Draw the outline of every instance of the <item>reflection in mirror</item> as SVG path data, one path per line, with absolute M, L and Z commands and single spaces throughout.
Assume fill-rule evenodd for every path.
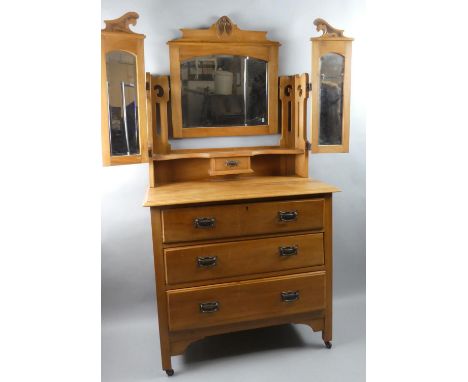
M 343 105 L 343 90 L 344 68 L 344 57 L 338 54 L 330 53 L 321 57 L 320 62 L 320 116 L 319 145 L 338 145 L 342 144 L 342 127 Z
M 112 156 L 129 155 L 139 154 L 140 151 L 139 146 L 137 103 L 136 60 L 135 56 L 129 53 L 120 51 L 114 51 L 106 54 L 106 65 L 108 96 L 110 148 Z
M 181 63 L 181 74 L 182 122 L 183 128 L 267 125 L 268 92 L 267 73 L 267 62 L 250 57 L 225 55 L 214 55 L 210 56 L 198 57 Z

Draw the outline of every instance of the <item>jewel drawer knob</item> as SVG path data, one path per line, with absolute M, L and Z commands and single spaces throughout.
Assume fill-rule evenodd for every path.
M 225 162 L 225 166 L 229 168 L 233 168 L 239 166 L 240 162 L 239 160 L 226 160 Z

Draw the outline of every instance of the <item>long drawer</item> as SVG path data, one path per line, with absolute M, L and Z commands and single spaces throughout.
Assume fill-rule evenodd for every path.
M 262 239 L 174 248 L 165 250 L 166 280 L 168 284 L 173 284 L 238 276 L 258 273 L 279 271 L 320 265 L 324 264 L 323 233 L 315 234 L 297 235 Z
M 262 234 L 314 230 L 321 229 L 323 225 L 323 213 L 324 199 L 310 199 L 306 200 L 266 202 L 247 204 L 240 204 L 177 208 L 163 210 L 162 214 L 163 230 L 163 242 L 168 243 L 235 237 Z
M 176 331 L 206 327 L 267 318 L 284 316 L 321 310 L 325 308 L 325 271 L 309 273 L 218 285 L 174 290 L 167 292 L 169 323 L 170 330 Z

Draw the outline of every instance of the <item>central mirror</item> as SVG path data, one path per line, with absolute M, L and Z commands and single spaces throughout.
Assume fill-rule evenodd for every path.
M 180 67 L 181 89 L 182 123 L 183 128 L 210 127 L 247 126 L 268 125 L 268 67 L 267 62 L 253 57 L 229 55 L 208 55 L 210 56 L 197 57 L 181 62 Z

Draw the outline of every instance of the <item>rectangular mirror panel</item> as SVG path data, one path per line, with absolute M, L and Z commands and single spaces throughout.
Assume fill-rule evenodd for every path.
M 328 53 L 321 57 L 320 62 L 320 113 L 319 145 L 341 145 L 343 136 L 343 90 L 344 68 L 344 57 L 338 54 L 332 53 Z
M 106 64 L 109 118 L 109 132 L 110 150 L 112 156 L 133 155 L 140 153 L 139 140 L 138 118 L 137 97 L 136 64 L 136 60 L 135 56 L 129 53 L 121 51 L 114 51 L 106 54 Z
M 183 128 L 209 127 L 244 126 L 268 125 L 268 87 L 267 62 L 250 57 L 226 55 L 211 55 L 196 58 L 182 62 L 180 66 L 181 86 L 182 122 Z

